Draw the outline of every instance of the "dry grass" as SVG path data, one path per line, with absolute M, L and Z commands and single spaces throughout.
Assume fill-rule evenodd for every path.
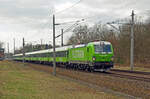
M 0 61 L 0 99 L 121 99 L 121 98 L 116 96 L 99 91 L 92 89 L 89 88 L 85 86 L 77 84 L 77 83 L 62 79 L 55 77 L 50 74 L 43 72 L 36 71 L 27 66 L 28 64 L 23 65 L 22 63 L 19 63 L 7 61 Z
M 149 72 L 150 72 L 150 68 L 148 68 L 140 66 L 135 66 L 134 69 L 134 71 Z M 126 66 L 117 65 L 113 68 L 115 69 L 126 70 L 131 70 L 130 66 Z

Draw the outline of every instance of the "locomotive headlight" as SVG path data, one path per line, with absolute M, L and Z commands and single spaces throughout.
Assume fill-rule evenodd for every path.
M 111 60 L 112 61 L 114 61 L 114 57 L 112 55 Z
M 94 57 L 91 59 L 94 61 L 97 59 Z

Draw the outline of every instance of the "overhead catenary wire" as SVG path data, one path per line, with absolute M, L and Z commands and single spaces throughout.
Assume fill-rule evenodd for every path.
M 126 16 L 126 17 L 116 19 L 116 20 L 111 21 L 107 21 L 103 23 L 100 24 L 104 24 L 107 25 L 108 23 L 111 24 L 121 25 L 124 24 L 129 25 L 131 20 L 130 21 L 130 16 Z M 98 17 L 98 15 L 94 15 L 96 16 L 92 16 L 84 18 L 85 19 L 84 23 L 86 21 L 87 23 L 88 20 L 92 20 L 96 17 Z M 71 21 L 69 22 L 64 23 L 64 25 L 74 22 L 76 21 Z M 135 16 L 136 16 L 136 15 L 135 14 Z M 138 16 L 138 15 L 137 14 L 137 16 Z
M 103 23 L 104 25 L 111 24 L 119 24 L 117 25 L 122 24 L 127 24 L 122 22 L 125 20 L 122 20 L 129 17 L 130 16 L 126 17 L 122 19 L 117 19 L 113 21 L 108 21 L 110 22 Z M 80 22 L 79 24 L 77 20 L 76 23 L 75 23 L 67 28 L 63 33 L 64 33 L 64 34 L 68 32 L 81 23 L 82 22 Z M 84 17 L 84 21 L 81 21 L 84 22 L 88 20 L 85 20 L 86 19 L 90 19 L 94 17 L 98 17 L 97 16 L 94 16 L 85 18 Z M 57 38 L 61 36 L 61 34 L 57 36 L 55 37 Z M 73 21 L 70 22 L 76 22 L 74 21 Z M 115 26 L 115 28 L 116 28 L 116 27 Z
M 78 25 L 79 25 L 79 22 L 81 21 L 75 21 L 77 22 L 67 28 L 63 33 L 64 34 L 68 32 Z M 61 36 L 61 34 L 55 37 L 56 38 L 57 38 Z M 83 21 L 84 21 L 84 19 L 80 20 Z
M 82 3 L 80 2 L 84 0 L 80 0 L 74 4 L 73 5 L 62 10 L 57 12 L 52 13 L 54 14 L 58 14 L 57 15 L 61 13 L 74 7 L 80 3 Z
M 50 13 L 50 17 L 52 17 L 53 14 L 57 14 L 57 15 L 65 11 L 74 7 L 83 1 L 84 0 L 80 0 L 71 6 L 60 11 L 52 13 L 51 15 Z M 62 23 L 60 24 L 62 25 L 70 24 L 76 21 L 71 21 Z M 43 25 L 44 27 L 48 25 L 50 24 L 46 23 Z M 51 28 L 52 28 L 52 27 L 51 26 Z
M 52 13 L 51 15 L 56 14 L 57 15 L 67 10 L 72 8 L 78 4 L 82 2 L 80 1 L 84 1 L 83 0 L 79 0 L 78 2 L 69 7 L 57 12 Z M 76 21 L 69 21 L 71 22 L 66 22 L 60 24 L 62 25 L 70 24 Z M 83 18 L 87 20 L 86 21 L 95 17 L 99 17 L 97 15 L 95 16 L 93 16 L 85 18 Z
M 52 13 L 51 15 L 50 13 L 50 17 L 52 17 L 53 14 L 57 14 L 57 15 L 65 11 L 74 7 L 83 1 L 84 0 L 80 0 L 71 6 L 60 11 Z M 63 25 L 75 22 L 76 21 L 69 21 L 71 22 L 66 22 L 60 24 Z M 42 26 L 44 27 L 50 24 L 46 23 Z M 49 18 L 48 17 L 48 19 L 49 19 Z

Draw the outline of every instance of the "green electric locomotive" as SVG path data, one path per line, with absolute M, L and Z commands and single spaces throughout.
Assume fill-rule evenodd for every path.
M 98 41 L 100 42 L 93 42 L 86 44 L 74 46 L 73 48 L 69 49 L 69 54 L 68 58 L 69 60 L 69 64 L 74 65 L 80 68 L 91 70 L 98 71 L 107 71 L 105 70 L 109 69 L 113 67 L 113 57 L 114 55 L 112 46 L 110 42 L 102 41 Z
M 72 68 L 85 70 L 94 71 L 105 71 L 113 67 L 113 56 L 114 58 L 113 48 L 111 43 L 106 41 L 98 41 L 96 42 L 91 42 L 87 44 L 74 45 L 61 47 L 57 48 L 56 49 L 56 64 L 61 64 L 65 65 L 66 68 Z M 23 61 L 21 60 L 25 59 L 25 61 L 30 62 L 49 63 L 51 63 L 52 65 L 53 59 L 53 49 L 49 49 L 47 50 L 43 50 L 31 52 L 25 53 L 25 55 L 24 59 L 22 54 L 17 54 L 13 56 L 14 60 Z

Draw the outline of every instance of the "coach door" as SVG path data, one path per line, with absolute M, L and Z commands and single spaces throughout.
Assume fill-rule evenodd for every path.
M 90 58 L 90 47 L 87 47 L 87 62 L 89 62 Z

